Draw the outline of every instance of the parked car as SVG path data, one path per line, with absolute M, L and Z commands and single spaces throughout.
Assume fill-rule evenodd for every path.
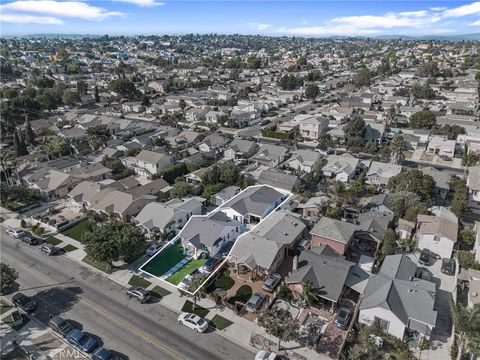
M 98 347 L 92 354 L 91 359 L 94 360 L 121 360 L 122 358 L 118 355 L 107 349 L 103 347 Z
M 310 240 L 306 239 L 304 239 L 298 244 L 297 249 L 301 251 L 308 250 L 310 247 Z
M 10 235 L 15 238 L 18 238 L 27 233 L 24 230 L 15 228 L 11 228 L 6 230 L 6 232 Z
M 201 333 L 207 330 L 208 326 L 208 322 L 204 319 L 197 315 L 189 313 L 183 313 L 179 315 L 178 319 L 178 323 L 186 326 L 192 329 L 196 332 L 201 332 Z
M 77 329 L 73 329 L 67 336 L 66 338 L 69 343 L 76 348 L 87 353 L 91 353 L 97 346 L 96 340 L 91 336 Z
M 350 320 L 352 313 L 350 309 L 343 307 L 341 307 L 337 312 L 337 314 L 334 321 L 334 325 L 338 328 L 342 329 L 346 329 Z
M 246 310 L 249 312 L 255 312 L 260 309 L 262 305 L 265 300 L 265 295 L 261 293 L 254 293 L 250 298 L 247 303 L 246 306 Z
M 261 350 L 256 354 L 255 359 L 256 360 L 276 360 L 278 359 L 278 355 L 276 353 L 265 350 Z
M 51 318 L 48 325 L 52 330 L 64 337 L 65 337 L 74 329 L 70 322 L 69 321 L 64 319 L 57 315 Z
M 27 296 L 22 293 L 18 292 L 12 297 L 12 301 L 16 307 L 20 307 L 24 311 L 29 313 L 34 311 L 37 305 L 36 301 L 30 297 Z
M 49 256 L 55 255 L 61 252 L 61 249 L 50 244 L 45 244 L 40 247 L 40 251 L 44 253 Z
M 154 243 L 148 247 L 146 251 L 146 255 L 151 256 L 155 255 L 162 247 L 160 244 Z
M 260 120 L 259 125 L 263 126 L 271 123 L 272 122 L 268 119 L 266 119 L 261 121 Z
M 25 233 L 19 237 L 20 240 L 25 243 L 29 245 L 29 246 L 36 245 L 40 244 L 41 240 L 32 235 L 28 233 Z
M 147 290 L 141 287 L 130 287 L 127 291 L 127 296 L 130 298 L 134 298 L 138 300 L 142 304 L 147 302 L 150 298 L 150 292 Z
M 427 249 L 423 249 L 420 254 L 419 261 L 419 263 L 426 266 L 430 265 L 430 259 L 431 261 L 430 255 L 430 251 Z
M 448 275 L 452 276 L 455 275 L 456 265 L 455 261 L 454 259 L 450 259 L 444 258 L 442 261 L 441 272 Z
M 278 273 L 274 273 L 270 275 L 269 275 L 267 279 L 263 282 L 262 289 L 263 289 L 269 292 L 273 292 L 281 280 L 281 275 L 277 274 Z
M 218 258 L 214 257 L 212 257 L 207 260 L 207 261 L 201 268 L 200 270 L 202 273 L 209 274 L 213 272 L 220 264 L 222 260 Z

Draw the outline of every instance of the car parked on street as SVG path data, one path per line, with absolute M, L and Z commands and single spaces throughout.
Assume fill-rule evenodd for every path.
M 200 271 L 205 274 L 209 274 L 213 272 L 213 270 L 215 270 L 217 266 L 219 266 L 222 260 L 218 258 L 214 257 L 212 257 L 207 260 L 207 262 L 201 267 Z
M 73 329 L 66 337 L 67 341 L 74 347 L 86 353 L 90 353 L 97 347 L 97 343 L 95 339 L 91 336 L 77 329 Z
M 272 352 L 265 350 L 261 350 L 256 354 L 255 359 L 256 360 L 273 360 L 288 359 L 286 358 L 278 355 L 274 352 Z
M 26 312 L 29 313 L 33 312 L 37 306 L 37 302 L 33 299 L 32 298 L 27 296 L 22 293 L 18 292 L 12 298 L 12 302 L 13 302 L 15 306 L 20 308 Z
M 342 329 L 346 329 L 348 326 L 352 313 L 353 312 L 349 309 L 344 307 L 341 307 L 337 312 L 334 322 L 335 327 Z
M 447 275 L 453 276 L 454 274 L 455 276 L 456 264 L 454 259 L 450 259 L 444 258 L 442 261 L 441 272 Z
M 245 309 L 249 312 L 255 312 L 260 309 L 265 300 L 266 296 L 264 294 L 260 293 L 254 293 L 250 298 L 246 304 L 246 305 Z
M 178 323 L 186 326 L 192 329 L 196 332 L 201 332 L 201 333 L 205 332 L 208 328 L 208 322 L 204 319 L 197 315 L 189 313 L 183 313 L 179 315 L 178 319 Z
M 270 274 L 264 282 L 263 281 L 262 289 L 269 292 L 273 292 L 281 280 L 281 275 L 276 273 L 272 273 L 274 274 Z
M 57 315 L 51 318 L 48 325 L 52 330 L 59 334 L 63 337 L 65 337 L 74 329 L 70 322 Z
M 24 230 L 15 228 L 11 228 L 6 230 L 6 232 L 10 235 L 15 238 L 18 238 L 27 233 Z
M 37 245 L 41 243 L 41 240 L 30 234 L 25 232 L 24 234 L 19 237 L 20 240 L 30 246 L 35 245 Z
M 40 247 L 40 251 L 43 253 L 44 253 L 49 256 L 55 255 L 61 252 L 61 249 L 50 244 L 45 244 Z
M 151 256 L 155 255 L 162 247 L 163 246 L 157 243 L 154 243 L 148 247 L 146 251 L 146 255 Z
M 141 304 L 148 302 L 150 298 L 150 292 L 147 290 L 141 287 L 130 287 L 127 291 L 127 296 L 130 298 L 134 298 L 138 300 Z
M 121 356 L 118 355 L 107 349 L 103 347 L 98 347 L 92 354 L 91 359 L 94 360 L 122 360 Z

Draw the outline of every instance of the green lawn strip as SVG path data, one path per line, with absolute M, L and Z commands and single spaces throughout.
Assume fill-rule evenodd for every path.
M 162 275 L 185 258 L 181 244 L 172 245 L 163 251 L 156 254 L 154 258 L 141 268 L 142 270 L 147 272 L 155 276 L 160 276 Z
M 23 323 L 19 325 L 15 326 L 13 326 L 13 321 L 12 316 L 10 313 L 9 315 L 5 317 L 2 321 L 13 329 L 18 332 L 21 328 L 27 324 L 30 320 L 28 317 L 22 314 L 21 315 L 23 319 Z
M 14 307 L 2 299 L 0 299 L 0 315 L 2 315 L 6 312 L 13 308 Z
M 200 268 L 208 260 L 204 259 L 200 259 L 198 260 L 193 260 L 189 261 L 186 265 L 181 268 L 176 272 L 167 278 L 166 281 L 167 281 L 175 285 L 178 285 L 185 277 L 191 273 L 196 269 Z
M 72 251 L 79 249 L 73 245 L 69 244 L 68 244 L 61 249 L 66 253 Z
M 214 328 L 218 330 L 222 330 L 233 324 L 233 322 L 219 315 L 215 315 L 210 321 L 210 323 Z
M 182 312 L 193 313 L 201 317 L 205 317 L 209 312 L 209 310 L 198 305 L 193 309 L 193 302 L 186 300 L 181 310 Z
M 45 241 L 45 243 L 50 244 L 54 246 L 56 246 L 61 243 L 62 243 L 62 241 L 52 236 L 48 237 Z
M 159 286 L 155 286 L 151 291 L 152 296 L 156 297 L 156 298 L 160 299 L 170 294 L 171 294 L 171 292 Z
M 135 287 L 139 287 L 146 288 L 150 285 L 151 285 L 151 282 L 142 278 L 142 277 L 135 275 L 133 275 L 129 281 L 128 284 Z
M 244 303 L 246 303 L 250 298 L 252 294 L 252 289 L 250 286 L 246 285 L 242 285 L 236 292 L 235 296 L 231 297 L 228 301 L 229 303 L 233 304 L 237 301 Z
M 82 238 L 83 234 L 89 230 L 91 225 L 89 220 L 87 219 L 86 219 L 82 221 L 62 232 L 63 235 L 70 237 L 80 242 L 82 242 Z
M 114 271 L 108 269 L 108 264 L 104 262 L 100 262 L 93 259 L 88 256 L 86 256 L 81 260 L 84 262 L 98 269 L 99 270 L 108 274 L 110 274 Z

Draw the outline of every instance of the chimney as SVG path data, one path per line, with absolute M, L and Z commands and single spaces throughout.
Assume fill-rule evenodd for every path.
M 292 270 L 294 271 L 298 269 L 298 255 L 295 255 L 293 259 Z

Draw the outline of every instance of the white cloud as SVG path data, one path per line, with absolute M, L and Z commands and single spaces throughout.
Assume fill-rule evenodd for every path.
M 164 2 L 158 2 L 155 0 L 112 0 L 110 1 L 119 2 L 129 3 L 142 7 L 152 7 L 161 6 L 165 4 Z
M 284 27 L 277 29 L 277 32 L 293 35 L 308 36 L 323 36 L 342 35 L 349 36 L 358 35 L 362 35 L 366 36 L 380 33 L 380 31 L 373 29 L 359 29 L 352 26 L 313 26 L 311 27 L 298 27 L 294 28 Z
M 102 7 L 92 6 L 82 1 L 67 1 L 45 0 L 20 0 L 0 5 L 0 10 L 1 14 L 0 21 L 22 23 L 55 24 L 63 24 L 62 17 L 99 21 L 112 16 L 123 16 L 124 14 L 114 11 L 108 11 Z
M 42 16 L 27 15 L 9 14 L 2 14 L 1 19 L 2 22 L 22 24 L 28 24 L 26 23 L 36 24 L 59 25 L 63 25 L 64 22 L 60 19 L 54 17 Z
M 469 25 L 474 26 L 480 26 L 480 20 L 478 20 L 474 22 L 469 24 Z
M 443 17 L 461 17 L 471 15 L 480 15 L 480 2 L 475 2 L 468 5 L 463 5 L 456 8 L 446 10 L 442 13 Z
M 270 24 L 263 23 L 259 23 L 253 22 L 254 23 L 250 23 L 247 25 L 257 30 L 258 31 L 263 31 L 267 30 L 273 26 Z
M 433 11 L 442 11 L 447 9 L 447 7 L 444 7 L 441 6 L 437 7 L 431 7 L 430 10 Z

